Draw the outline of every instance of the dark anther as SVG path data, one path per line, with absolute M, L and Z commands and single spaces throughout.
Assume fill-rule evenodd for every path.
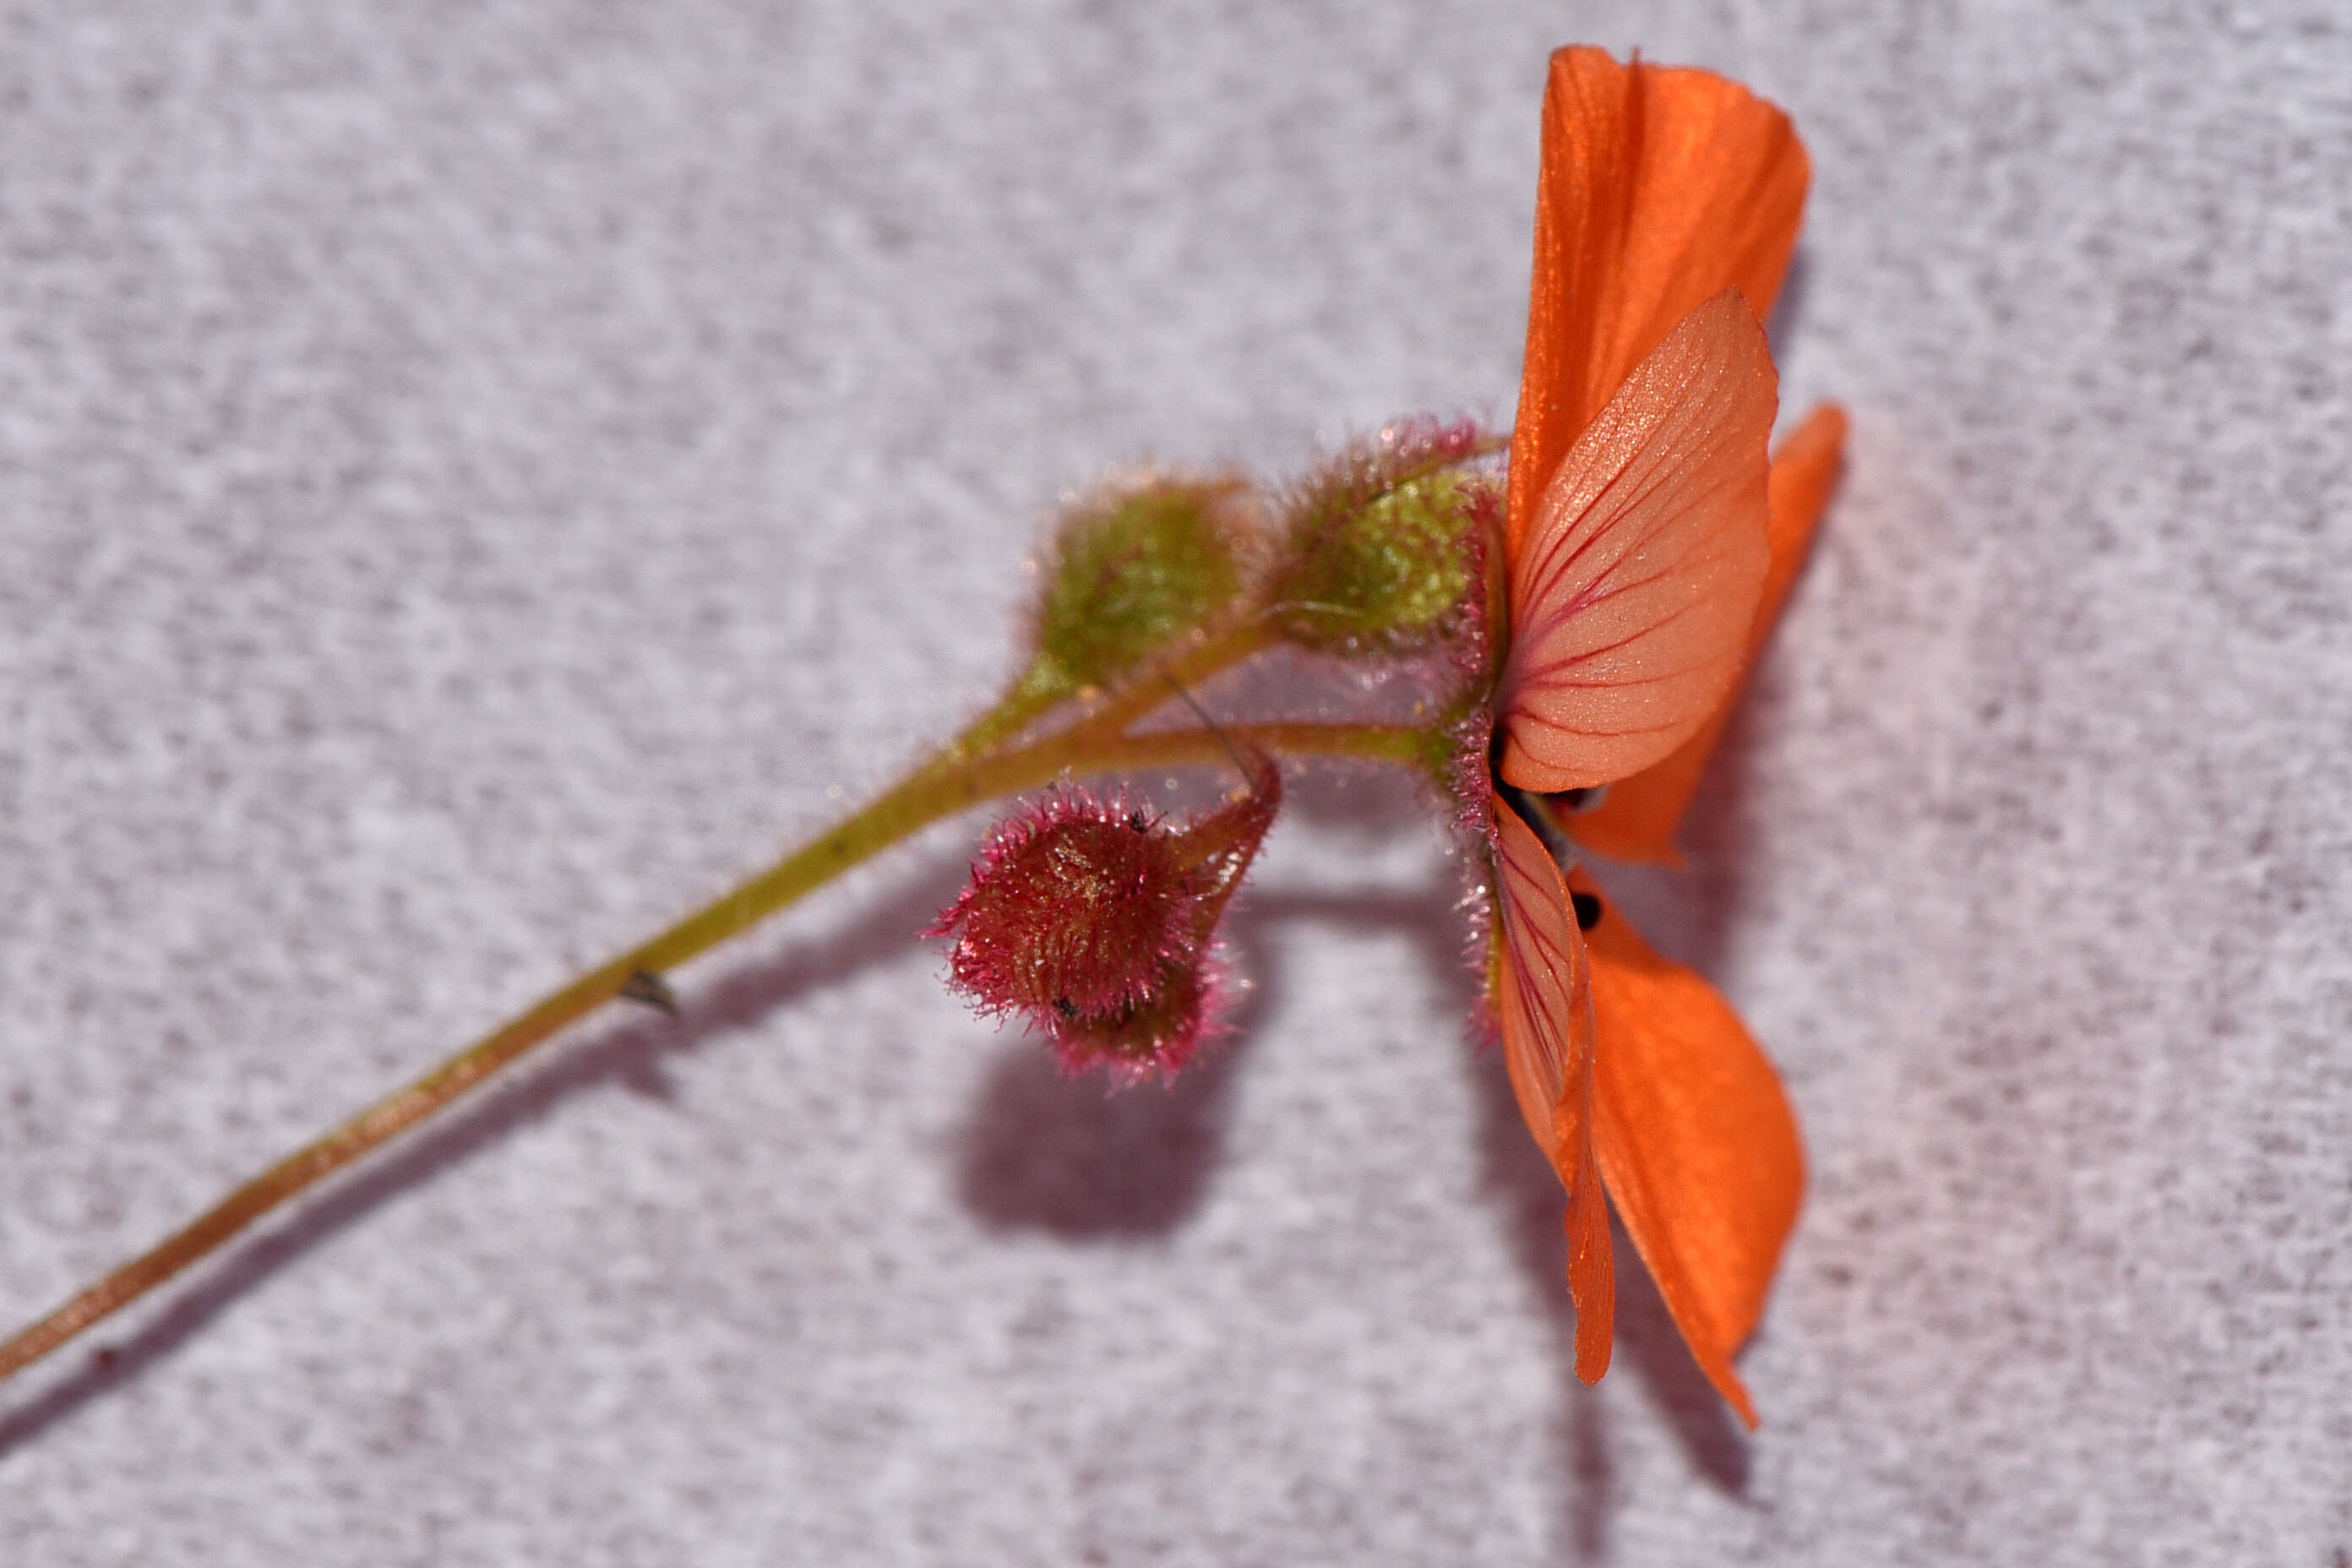
M 1078 1008 L 1066 996 L 1055 997 L 1053 1005 L 1057 1015 L 1066 1020 L 1075 1019 L 1078 1015 Z
M 663 976 L 648 970 L 640 969 L 632 973 L 618 993 L 624 998 L 642 1004 L 674 1018 L 679 1016 L 679 1005 L 676 994 Z
M 1577 889 L 1570 894 L 1578 927 L 1580 931 L 1589 931 L 1598 924 L 1602 915 L 1602 901 L 1595 895 Z
M 1534 832 L 1556 862 L 1564 865 L 1573 865 L 1578 858 L 1575 845 L 1566 837 L 1546 797 L 1524 791 L 1502 780 L 1498 773 L 1492 776 L 1493 786 L 1500 799 Z
M 1139 810 L 1131 812 L 1127 818 L 1127 826 L 1135 832 L 1141 833 L 1148 830 L 1149 823 L 1145 814 Z

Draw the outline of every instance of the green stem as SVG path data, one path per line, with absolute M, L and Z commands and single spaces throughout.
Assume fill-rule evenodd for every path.
M 653 977 L 703 953 L 931 823 L 986 801 L 1030 790 L 1066 774 L 1225 761 L 1228 738 L 1281 753 L 1348 755 L 1416 765 L 1423 754 L 1419 732 L 1381 725 L 1289 724 L 1171 730 L 1129 735 L 1123 730 L 1167 700 L 1139 685 L 1069 727 L 1024 747 L 971 757 L 951 745 L 850 817 L 649 940 L 570 982 L 476 1043 L 240 1185 L 183 1229 L 96 1282 L 0 1346 L 0 1379 L 46 1355 L 218 1248 L 271 1211 L 452 1103 L 549 1037 Z M 1238 633 L 1209 642 L 1170 665 L 1171 679 L 1199 678 L 1263 645 L 1254 634 Z

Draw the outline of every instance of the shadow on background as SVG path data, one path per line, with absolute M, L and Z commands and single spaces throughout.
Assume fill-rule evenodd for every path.
M 1020 1039 L 999 1053 L 966 1131 L 961 1156 L 960 1194 L 967 1212 L 992 1229 L 1035 1229 L 1072 1240 L 1135 1239 L 1168 1234 L 1199 1208 L 1222 1147 L 1229 1089 L 1242 1047 L 1239 1038 L 1211 1046 L 1172 1083 L 1114 1088 L 1097 1076 L 1067 1074 L 1040 1042 Z

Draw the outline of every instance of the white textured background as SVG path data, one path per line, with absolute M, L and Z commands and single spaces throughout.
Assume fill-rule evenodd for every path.
M 2352 23 L 2334 3 L 1249 6 L 171 4 L 0 10 L 0 1310 L 28 1316 L 289 1145 L 761 860 L 977 709 L 1009 667 L 1022 553 L 1061 489 L 1140 454 L 1290 469 L 1394 413 L 1511 411 L 1546 49 L 1579 37 L 1738 73 L 1791 110 L 1817 160 L 1811 218 L 1780 335 L 1791 402 L 1838 395 L 1856 416 L 1849 486 L 1694 824 L 1687 878 L 1614 879 L 1656 938 L 1717 976 L 1784 1064 L 1816 1166 L 1812 1196 L 1747 1371 L 1768 1426 L 1738 1434 L 1638 1289 L 1605 1385 L 1573 1382 L 1549 1179 L 1461 1027 L 1449 868 L 1406 791 L 1305 780 L 1239 930 L 1256 988 L 1240 1042 L 1175 1091 L 1105 1100 L 962 1013 L 910 934 L 951 891 L 979 824 L 938 833 L 683 978 L 688 1018 L 615 1017 L 150 1309 L 0 1393 L 0 1559 L 11 1563 L 2347 1563 L 2352 1535 Z

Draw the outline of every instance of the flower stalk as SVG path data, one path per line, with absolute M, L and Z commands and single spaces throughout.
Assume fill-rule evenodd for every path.
M 1063 779 L 1179 765 L 1227 765 L 1236 748 L 1293 758 L 1340 756 L 1428 770 L 1435 754 L 1424 731 L 1381 723 L 1276 722 L 1221 727 L 1201 723 L 1137 731 L 1132 727 L 1167 706 L 1186 689 L 1247 660 L 1282 640 L 1271 617 L 1262 612 L 1227 616 L 1222 626 L 1195 628 L 1129 669 L 1114 690 L 1041 691 L 1035 679 L 1018 680 L 996 707 L 868 804 L 646 941 L 579 975 L 426 1072 L 252 1177 L 160 1244 L 107 1274 L 0 1345 L 0 1380 L 38 1361 L 221 1248 L 256 1223 L 456 1102 L 562 1031 L 618 999 L 672 1008 L 667 973 L 761 923 L 869 858 L 946 817 Z M 1060 728 L 1024 740 L 1054 715 L 1076 708 L 1079 713 Z

